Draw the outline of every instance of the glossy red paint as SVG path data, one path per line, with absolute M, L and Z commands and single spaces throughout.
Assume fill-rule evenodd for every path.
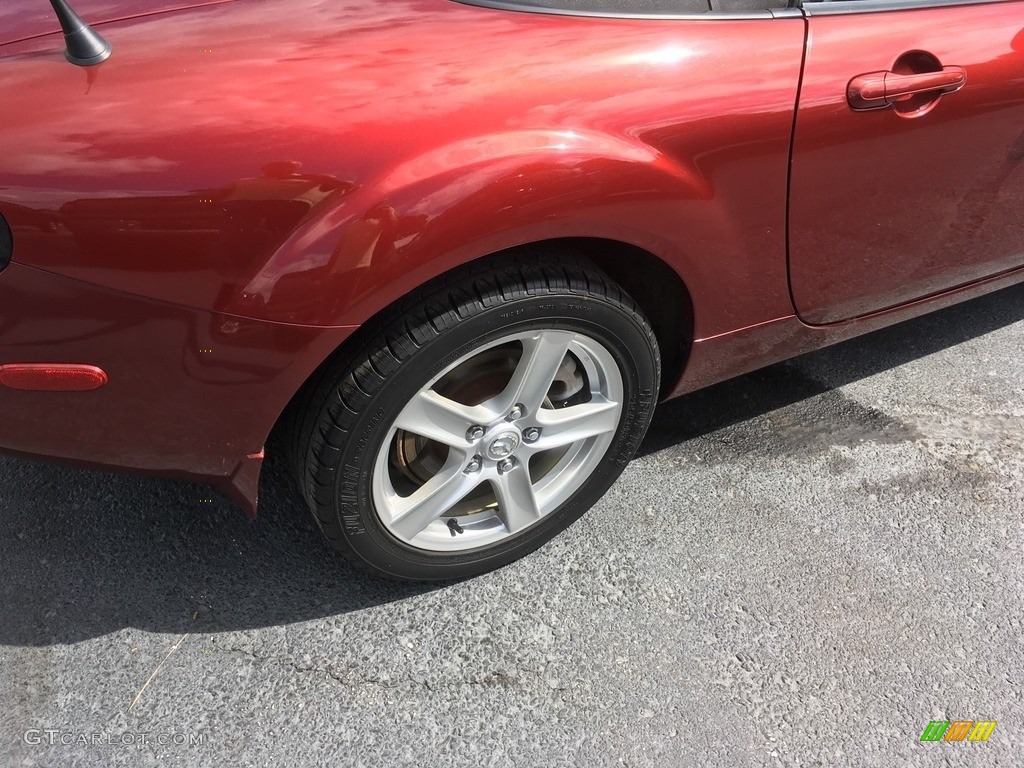
M 630 243 L 660 255 L 685 277 L 700 311 L 700 333 L 717 333 L 791 311 L 787 295 L 772 287 L 785 284 L 785 182 L 804 30 L 803 19 L 698 22 L 594 19 L 503 12 L 441 0 L 305 3 L 272 1 L 230 3 L 101 26 L 118 55 L 84 72 L 61 61 L 58 35 L 7 47 L 0 98 L 19 121 L 1 132 L 10 151 L 0 158 L 3 210 L 14 230 L 19 262 L 161 301 L 274 321 L 323 325 L 358 324 L 429 278 L 487 253 L 532 241 L 561 237 L 599 237 Z M 753 70 L 735 51 L 758 50 L 758 67 Z
M 695 340 L 691 348 L 685 374 L 669 397 L 674 397 L 831 345 L 971 299 L 976 298 L 1024 280 L 1024 269 L 1017 269 L 893 308 L 846 321 L 824 326 L 808 325 L 793 315 L 706 339 Z
M 855 77 L 847 87 L 847 99 L 853 109 L 862 110 L 886 108 L 920 94 L 930 94 L 925 106 L 930 108 L 939 102 L 937 96 L 958 91 L 966 82 L 966 75 L 963 67 L 951 66 L 936 71 L 911 74 L 902 74 L 894 72 L 879 72 Z
M 75 7 L 87 21 L 121 19 L 98 27 L 115 48 L 107 62 L 82 70 L 63 61 L 63 41 L 32 0 L 8 0 L 0 20 L 10 44 L 0 47 L 0 101 L 10 117 L 0 125 L 0 210 L 14 231 L 14 263 L 0 274 L 0 363 L 65 361 L 102 367 L 110 383 L 95 391 L 55 393 L 0 390 L 0 447 L 22 453 L 211 480 L 252 508 L 264 441 L 283 408 L 309 375 L 363 323 L 422 283 L 459 265 L 522 244 L 576 237 L 628 244 L 661 258 L 685 283 L 694 318 L 691 360 L 672 393 L 680 393 L 1024 277 L 1021 272 L 830 329 L 812 329 L 794 313 L 788 274 L 804 318 L 822 323 L 868 312 L 1011 269 L 1020 231 L 997 227 L 998 216 L 1020 208 L 1020 166 L 1010 163 L 1021 124 L 1021 94 L 999 86 L 1020 80 L 1020 1 L 966 8 L 958 19 L 967 39 L 933 46 L 944 64 L 964 66 L 968 83 L 921 119 L 902 119 L 896 105 L 858 114 L 846 104 L 848 85 L 858 74 L 893 71 L 911 40 L 937 39 L 954 9 L 810 18 L 598 19 L 498 11 L 440 0 L 237 1 L 171 11 L 182 4 L 78 0 Z M 952 269 L 951 245 L 935 253 L 937 220 L 959 201 L 978 241 L 974 262 Z M 888 229 L 891 242 L 864 237 L 917 193 L 929 208 L 915 243 L 908 211 Z M 916 154 L 978 144 L 988 131 L 983 165 L 970 177 L 968 152 L 929 165 Z M 794 122 L 796 127 L 787 262 L 787 201 Z M 796 110 L 807 29 L 812 45 Z M 982 30 L 999 28 L 994 44 L 984 51 Z M 971 189 L 988 208 L 970 208 Z M 894 247 L 916 246 L 893 260 Z
M 2 361 L 42 362 L 56 359 L 101 367 L 110 378 L 105 386 L 91 391 L 51 392 L 0 388 L 0 447 L 10 452 L 210 481 L 223 487 L 237 499 L 256 492 L 252 476 L 266 437 L 288 399 L 315 368 L 350 335 L 352 327 L 326 328 L 272 323 L 155 302 L 14 263 L 0 274 L 0 292 L 3 298 Z
M 812 324 L 831 323 L 891 307 L 1024 265 L 1024 161 L 1024 1 L 861 14 L 810 16 L 808 48 L 794 138 L 790 210 L 790 262 L 793 296 L 800 317 Z M 955 88 L 962 70 L 966 81 L 954 92 L 931 91 L 892 102 L 888 109 L 855 112 L 847 107 L 847 83 L 864 72 L 886 72 L 884 91 L 894 79 L 915 76 L 953 78 L 947 85 Z
M 152 0 L 74 0 L 73 7 L 88 23 L 96 25 L 115 21 L 205 5 L 229 2 L 234 0 Z M 45 1 L 35 2 L 27 0 L 21 2 L 6 2 L 0 5 L 0 44 L 24 40 L 60 31 L 60 27 L 49 3 Z

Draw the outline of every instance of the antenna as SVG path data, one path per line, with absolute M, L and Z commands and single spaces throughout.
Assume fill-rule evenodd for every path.
M 65 56 L 70 63 L 80 66 L 91 66 L 106 60 L 112 51 L 110 43 L 87 24 L 70 6 L 66 0 L 49 0 L 60 23 L 66 44 Z

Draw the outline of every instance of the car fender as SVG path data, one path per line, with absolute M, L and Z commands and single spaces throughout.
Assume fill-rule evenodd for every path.
M 475 259 L 516 246 L 562 238 L 602 238 L 635 245 L 663 258 L 686 281 L 694 256 L 672 239 L 681 219 L 699 220 L 707 236 L 729 238 L 728 216 L 717 206 L 710 183 L 695 167 L 683 165 L 644 144 L 606 135 L 568 130 L 534 130 L 484 136 L 447 145 L 398 164 L 303 222 L 265 262 L 254 264 L 251 276 L 224 308 L 225 312 L 278 321 L 315 325 L 357 325 L 428 280 Z

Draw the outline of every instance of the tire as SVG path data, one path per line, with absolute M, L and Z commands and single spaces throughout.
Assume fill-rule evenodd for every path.
M 358 565 L 394 579 L 420 581 L 459 579 L 495 569 L 532 552 L 575 521 L 604 494 L 632 458 L 649 425 L 657 397 L 660 368 L 659 348 L 649 324 L 632 300 L 606 276 L 586 262 L 543 254 L 543 263 L 510 257 L 460 271 L 426 286 L 361 330 L 361 341 L 325 365 L 298 401 L 291 443 L 295 468 L 304 497 L 328 542 Z

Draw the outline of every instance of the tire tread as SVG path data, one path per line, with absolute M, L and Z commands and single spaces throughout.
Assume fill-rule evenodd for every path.
M 568 294 L 613 302 L 636 319 L 655 351 L 659 348 L 652 329 L 638 306 L 624 291 L 587 260 L 571 255 L 546 252 L 523 253 L 469 265 L 423 286 L 360 328 L 358 344 L 342 348 L 315 373 L 297 398 L 288 429 L 291 468 L 313 518 L 328 542 L 358 568 L 380 575 L 380 571 L 363 560 L 348 543 L 334 509 L 335 467 L 339 452 L 348 439 L 362 409 L 405 361 L 450 329 L 496 307 L 530 296 Z

